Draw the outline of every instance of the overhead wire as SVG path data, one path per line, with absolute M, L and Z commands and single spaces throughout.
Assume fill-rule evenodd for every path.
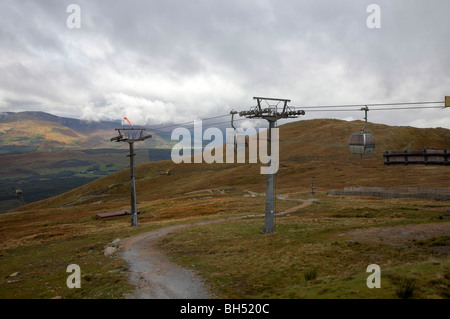
M 295 106 L 288 106 L 292 109 L 302 109 L 309 110 L 306 112 L 353 112 L 360 111 L 360 109 L 340 109 L 342 108 L 370 106 L 376 108 L 371 108 L 370 111 L 383 111 L 394 110 L 417 109 L 434 109 L 443 108 L 443 106 L 423 106 L 401 107 L 394 107 L 380 108 L 377 106 L 394 106 L 417 105 L 422 105 L 441 104 L 446 103 L 443 101 L 426 101 L 422 102 L 405 102 L 383 103 L 350 104 L 334 105 L 327 105 L 305 106 L 301 107 Z M 153 127 L 149 125 L 144 125 L 142 127 L 155 132 L 165 133 L 169 133 L 170 130 L 166 131 L 166 130 L 174 127 L 191 126 L 200 121 L 206 121 L 230 116 L 230 113 L 226 114 L 198 119 L 184 122 Z M 209 124 L 202 124 L 202 127 L 207 127 L 227 123 L 230 121 L 223 121 Z M 235 122 L 246 120 L 247 118 L 235 119 Z
M 160 130 L 177 126 L 185 126 L 192 123 L 192 126 L 195 122 L 200 121 L 205 121 L 219 118 L 228 116 L 231 114 L 223 114 L 225 115 L 221 115 L 212 117 L 193 120 L 186 122 L 178 123 L 164 126 L 152 127 L 150 128 L 153 130 Z
M 306 109 L 308 113 L 311 112 L 354 112 L 361 111 L 361 108 L 355 109 L 349 109 L 349 107 L 371 107 L 369 111 L 390 111 L 401 110 L 424 109 L 441 109 L 445 106 L 422 106 L 424 105 L 439 104 L 443 104 L 443 101 L 439 101 L 431 102 L 427 101 L 425 102 L 412 102 L 390 103 L 373 103 L 363 104 L 331 105 L 315 106 L 295 107 L 292 108 L 296 109 Z M 390 107 L 379 107 L 381 106 L 392 106 Z M 403 107 L 407 105 L 412 105 L 408 107 Z M 348 108 L 346 109 L 340 109 L 342 108 Z
M 390 110 L 388 111 L 396 110 L 415 109 L 442 109 L 442 107 L 401 107 L 397 108 L 371 108 L 370 111 L 385 111 Z M 308 110 L 308 112 L 353 112 L 360 111 L 360 109 L 339 109 L 335 110 L 329 109 L 322 109 L 318 110 L 314 109 L 315 110 Z
M 433 104 L 437 104 L 446 103 L 443 101 L 435 101 L 433 102 L 404 102 L 384 103 L 376 103 L 356 104 L 332 105 L 312 106 L 305 106 L 301 108 L 305 109 L 324 108 L 334 108 L 349 107 L 353 107 L 374 106 L 385 106 L 406 105 L 416 105 Z

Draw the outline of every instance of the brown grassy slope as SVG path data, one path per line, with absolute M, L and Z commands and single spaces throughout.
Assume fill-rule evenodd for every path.
M 339 120 L 327 119 L 320 119 L 316 120 L 301 121 L 284 125 L 280 127 L 280 143 L 282 158 L 289 160 L 301 160 L 305 157 L 321 157 L 321 159 L 334 159 L 347 160 L 358 159 L 359 156 L 350 154 L 347 147 L 349 139 L 352 133 L 360 130 L 364 123 L 361 121 L 356 121 L 348 122 Z M 376 147 L 372 154 L 367 154 L 363 157 L 371 159 L 377 158 L 383 160 L 382 153 L 387 150 L 396 150 L 426 148 L 450 148 L 450 130 L 441 128 L 435 129 L 425 129 L 410 127 L 396 127 L 379 124 L 369 123 L 366 131 L 372 133 L 375 139 Z
M 442 129 L 423 129 L 408 127 L 393 127 L 376 124 L 368 125 L 375 137 L 376 147 L 373 153 L 362 156 L 350 154 L 347 143 L 351 133 L 361 128 L 362 122 L 349 122 L 338 120 L 320 119 L 291 123 L 280 127 L 280 167 L 275 179 L 278 191 L 298 192 L 310 190 L 312 178 L 316 187 L 322 191 L 349 186 L 370 186 L 403 187 L 415 186 L 432 187 L 449 187 L 450 166 L 384 166 L 382 152 L 386 150 L 393 150 L 406 148 L 413 149 L 424 147 L 435 148 L 450 148 L 450 130 Z M 136 168 L 138 200 L 145 201 L 183 194 L 201 189 L 233 187 L 239 189 L 248 189 L 260 193 L 265 191 L 266 176 L 260 174 L 261 164 L 190 163 L 174 164 L 171 160 L 141 164 Z M 118 208 L 126 204 L 129 196 L 129 170 L 124 170 L 56 197 L 26 206 L 22 210 L 79 204 L 102 201 Z M 171 175 L 161 175 L 161 173 L 171 168 Z
M 351 228 L 400 223 L 424 222 L 436 217 L 439 212 L 432 210 L 438 204 L 441 211 L 446 204 L 429 201 L 404 199 L 374 200 L 355 198 L 337 198 L 324 195 L 326 190 L 348 186 L 449 186 L 450 166 L 415 166 L 385 167 L 381 153 L 385 150 L 426 147 L 450 148 L 450 130 L 370 125 L 377 144 L 375 153 L 362 157 L 348 153 L 347 142 L 351 132 L 360 129 L 363 123 L 332 120 L 310 120 L 280 126 L 281 167 L 276 176 L 277 194 L 292 194 L 293 198 L 309 196 L 310 187 L 313 175 L 319 201 L 308 207 L 308 214 L 277 219 L 278 237 L 268 236 L 260 240 L 261 220 L 253 219 L 210 226 L 200 233 L 197 227 L 182 233 L 199 239 L 209 257 L 199 257 L 206 270 L 209 258 L 221 261 L 228 269 L 215 271 L 207 278 L 214 279 L 214 272 L 230 282 L 224 287 L 230 290 L 228 296 L 235 296 L 237 291 L 248 290 L 263 297 L 284 296 L 295 298 L 308 295 L 309 283 L 303 288 L 304 278 L 284 284 L 283 280 L 295 273 L 297 277 L 303 275 L 303 270 L 312 265 L 319 265 L 319 276 L 323 283 L 313 289 L 319 297 L 326 288 L 341 290 L 341 285 L 349 282 L 336 275 L 344 269 L 351 268 L 350 275 L 357 274 L 355 281 L 365 283 L 366 254 L 384 254 L 382 267 L 389 267 L 390 260 L 401 266 L 418 259 L 414 251 L 406 250 L 401 252 L 406 258 L 398 258 L 399 252 L 390 246 L 363 244 L 357 249 L 355 244 L 342 242 L 338 234 Z M 20 297 L 50 298 L 57 295 L 96 298 L 107 297 L 110 290 L 115 291 L 114 296 L 121 297 L 120 281 L 116 282 L 109 271 L 118 267 L 118 259 L 112 263 L 103 254 L 103 246 L 112 240 L 174 223 L 179 223 L 264 212 L 264 196 L 246 197 L 242 189 L 264 194 L 266 187 L 266 176 L 260 174 L 260 164 L 174 164 L 171 160 L 141 164 L 136 167 L 138 208 L 144 213 L 139 216 L 139 228 L 130 228 L 130 217 L 95 220 L 95 213 L 129 209 L 129 170 L 123 170 L 61 195 L 25 206 L 13 212 L 0 215 L 0 266 L 2 277 L 0 294 L 3 298 Z M 79 264 L 89 280 L 83 277 L 83 289 L 65 289 L 66 266 L 74 262 Z M 251 280 L 234 285 L 242 279 L 234 270 L 243 268 L 253 275 L 248 278 L 267 278 L 266 285 L 253 291 Z M 206 197 L 205 193 L 182 196 L 202 189 L 215 189 L 208 199 L 192 200 L 192 197 Z M 269 244 L 280 248 L 274 256 L 259 255 Z M 183 248 L 180 242 L 187 245 L 190 252 L 199 241 L 175 240 L 175 247 Z M 278 211 L 292 207 L 297 203 L 278 200 L 276 206 Z M 20 281 L 8 284 L 6 276 L 18 270 Z M 210 254 L 218 243 L 227 248 L 224 253 Z M 242 252 L 248 252 L 248 267 L 242 264 Z M 435 268 L 430 268 L 427 280 L 434 279 Z M 282 289 L 293 282 L 292 295 Z M 171 175 L 161 175 L 169 168 L 173 170 Z M 371 214 L 373 218 L 353 217 Z M 358 270 L 353 264 L 359 259 Z
M 128 146 L 122 143 L 111 142 L 110 138 L 118 134 L 110 128 L 95 128 L 79 130 L 73 129 L 57 122 L 26 118 L 19 121 L 5 122 L 0 122 L 0 146 L 25 146 L 38 147 L 37 150 L 42 151 L 47 151 L 50 149 L 78 149 L 101 148 L 127 148 Z M 149 147 L 168 147 L 169 143 L 159 136 L 153 133 L 152 138 L 143 143 L 138 144 L 136 148 Z
M 385 125 L 369 123 L 368 130 L 374 135 L 376 146 L 372 153 L 363 156 L 350 154 L 347 144 L 352 133 L 361 129 L 364 123 L 360 121 L 347 122 L 337 120 L 321 119 L 320 120 L 304 121 L 289 124 L 281 127 L 280 147 L 281 151 L 281 169 L 277 180 L 286 180 L 287 185 L 302 187 L 310 186 L 313 176 L 316 186 L 324 188 L 341 188 L 347 186 L 371 186 L 404 187 L 413 186 L 436 187 L 448 186 L 449 168 L 440 166 L 401 166 L 393 167 L 384 165 L 382 153 L 387 150 L 396 150 L 426 148 L 450 148 L 450 130 L 444 129 L 424 129 L 409 127 L 394 127 Z M 293 181 L 289 176 L 293 174 L 303 178 Z
M 36 120 L 23 120 L 19 122 L 12 122 L 0 123 L 1 140 L 0 145 L 7 145 L 32 146 L 39 146 L 39 150 L 47 150 L 50 148 L 67 148 L 71 149 L 88 148 L 100 143 L 102 147 L 114 145 L 107 140 L 114 134 L 109 130 L 98 130 L 93 133 L 88 133 L 78 132 L 55 122 Z M 95 139 L 92 138 L 91 134 L 95 134 Z

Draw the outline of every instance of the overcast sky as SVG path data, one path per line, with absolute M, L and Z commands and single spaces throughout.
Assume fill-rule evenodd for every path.
M 231 110 L 246 110 L 254 105 L 253 96 L 289 98 L 294 106 L 436 101 L 443 101 L 445 95 L 450 95 L 450 1 L 446 0 L 369 0 L 138 0 L 69 0 L 0 0 L 0 112 L 43 111 L 58 115 L 93 120 L 119 120 L 125 115 L 137 124 L 176 123 L 226 114 Z M 450 127 L 450 108 L 433 110 L 369 111 L 369 121 L 394 125 L 409 125 L 421 127 Z M 363 112 L 308 112 L 302 119 L 322 118 L 363 119 Z M 379 28 L 368 28 L 366 21 L 371 14 L 366 8 L 372 3 L 378 4 L 381 11 Z M 80 28 L 69 28 L 66 21 L 73 12 L 66 12 L 71 3 L 79 5 L 81 11 Z

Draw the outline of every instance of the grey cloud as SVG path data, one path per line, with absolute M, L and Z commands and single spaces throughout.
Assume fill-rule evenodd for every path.
M 246 108 L 253 104 L 252 96 L 264 95 L 290 98 L 297 105 L 398 102 L 442 99 L 450 94 L 448 74 L 450 67 L 447 38 L 450 33 L 450 23 L 446 16 L 450 8 L 449 1 L 375 1 L 381 6 L 382 29 L 372 30 L 365 25 L 368 14 L 365 8 L 374 1 L 326 0 L 318 1 L 204 0 L 130 1 L 82 0 L 10 1 L 4 0 L 0 5 L 0 97 L 0 111 L 8 111 L 8 107 L 19 107 L 22 97 L 24 108 L 38 104 L 42 110 L 84 116 L 99 114 L 111 117 L 121 102 L 132 113 L 141 114 L 136 108 L 153 111 L 159 106 L 166 119 L 176 115 L 181 118 L 203 117 L 226 113 L 231 109 Z M 439 112 L 421 112 L 421 121 L 408 114 L 374 114 L 373 119 L 379 122 L 404 125 L 439 126 L 450 117 L 446 110 Z M 82 28 L 75 30 L 66 28 L 66 6 L 78 2 L 82 11 Z M 315 113 L 314 117 L 360 118 L 360 114 L 333 114 Z M 148 121 L 155 122 L 157 118 L 147 115 Z

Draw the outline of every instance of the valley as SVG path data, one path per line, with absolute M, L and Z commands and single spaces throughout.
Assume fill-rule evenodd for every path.
M 83 185 L 114 172 L 124 169 L 129 166 L 128 151 L 127 145 L 117 144 L 109 140 L 115 133 L 114 128 L 120 127 L 120 123 L 110 122 L 91 122 L 74 119 L 58 117 L 47 113 L 39 112 L 23 112 L 19 113 L 0 113 L 0 163 L 4 163 L 0 167 L 0 214 L 25 204 L 37 201 L 57 195 Z M 169 159 L 170 155 L 169 142 L 155 134 L 153 140 L 140 145 L 136 151 L 137 155 L 135 159 L 138 164 L 153 161 Z M 23 191 L 23 195 L 19 198 L 14 191 L 19 188 Z

